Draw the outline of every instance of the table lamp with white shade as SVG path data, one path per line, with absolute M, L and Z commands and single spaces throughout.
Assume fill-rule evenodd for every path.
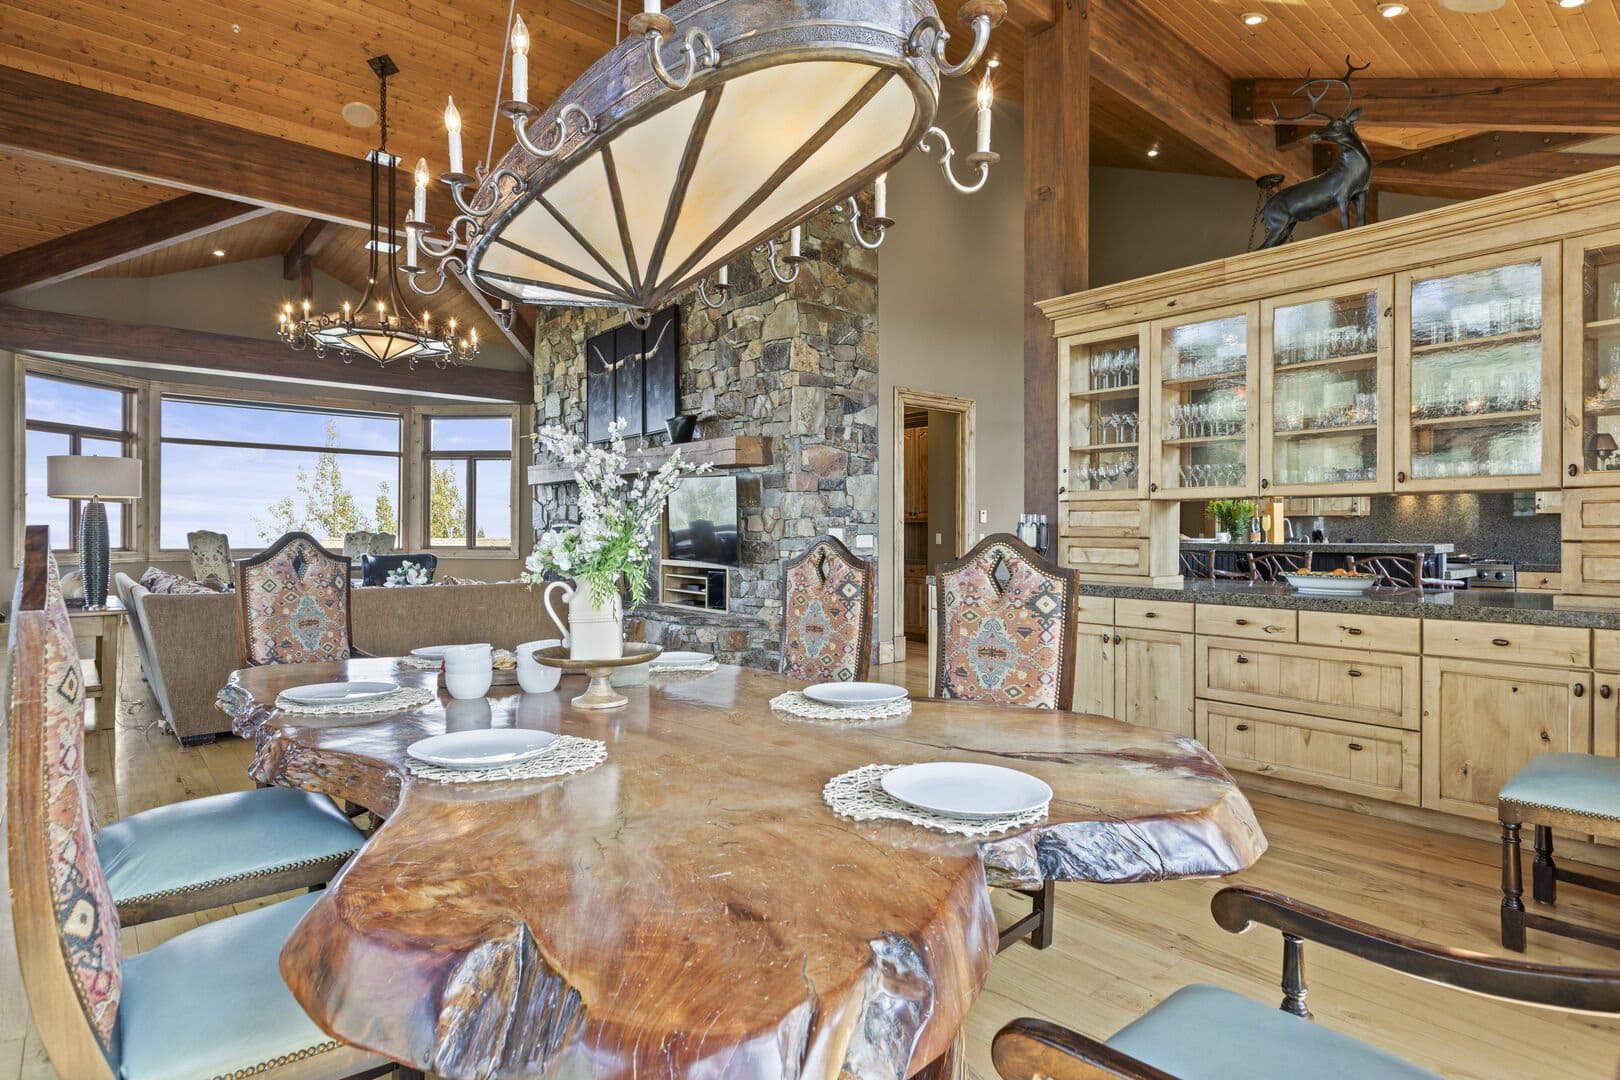
M 107 517 L 103 500 L 132 501 L 141 497 L 141 464 L 138 459 L 126 457 L 76 455 L 47 456 L 46 462 L 47 494 L 55 498 L 86 500 L 80 514 L 79 551 L 86 609 L 105 608 L 109 579 L 109 541 Z

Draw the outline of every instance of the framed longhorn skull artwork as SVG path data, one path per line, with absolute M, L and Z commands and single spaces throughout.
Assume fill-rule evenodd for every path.
M 673 305 L 654 315 L 644 331 L 628 323 L 586 339 L 586 437 L 589 442 L 605 442 L 609 437 L 609 426 L 620 416 L 626 421 L 625 437 L 664 432 L 666 421 L 677 414 L 680 319 L 678 306 Z

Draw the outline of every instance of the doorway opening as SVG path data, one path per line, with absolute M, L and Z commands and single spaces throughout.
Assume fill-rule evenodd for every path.
M 896 619 L 894 642 L 897 657 L 905 654 L 905 641 L 924 642 L 928 637 L 929 603 L 927 578 L 939 564 L 955 560 L 972 545 L 974 405 L 973 400 L 898 387 L 895 405 L 894 531 L 890 563 L 901 571 L 891 575 Z

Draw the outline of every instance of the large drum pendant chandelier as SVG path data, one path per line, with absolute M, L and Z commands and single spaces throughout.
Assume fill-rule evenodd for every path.
M 775 272 L 776 238 L 791 230 L 789 263 L 799 259 L 798 223 L 828 207 L 844 208 L 861 242 L 874 247 L 887 225 L 883 177 L 914 146 L 943 148 L 942 167 L 959 190 L 977 190 L 997 156 L 989 151 L 989 101 L 981 95 L 979 143 L 967 160 L 978 172 L 977 184 L 963 185 L 951 172 L 952 147 L 934 123 L 941 77 L 966 74 L 984 54 L 991 31 L 1006 14 L 1003 0 L 968 0 L 957 13 L 973 37 L 964 60 L 947 62 L 949 35 L 929 0 L 687 0 L 663 14 L 654 0 L 628 23 L 631 33 L 543 112 L 527 102 L 527 32 L 519 20 L 512 33 L 512 98 L 500 104 L 517 140 L 496 165 L 475 176 L 462 169 L 459 117 L 449 106 L 450 170 L 439 178 L 450 187 L 459 214 L 441 234 L 433 235 L 424 213 L 428 169 L 419 162 L 406 269 L 417 291 L 431 295 L 455 274 L 465 274 L 491 295 L 531 305 L 624 306 L 638 319 L 712 273 L 723 290 L 726 265 L 740 253 L 767 245 Z M 854 195 L 875 184 L 875 241 L 863 232 Z

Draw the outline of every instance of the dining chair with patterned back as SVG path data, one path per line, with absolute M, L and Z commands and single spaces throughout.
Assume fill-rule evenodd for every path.
M 264 551 L 237 563 L 236 589 L 239 600 L 239 642 L 245 666 L 341 660 L 360 655 L 352 646 L 350 559 L 327 552 L 309 533 L 294 532 L 284 535 Z
M 1185 986 L 1104 1042 L 1051 1022 L 1029 1018 L 1016 1019 L 998 1031 L 991 1050 L 995 1068 L 1004 1080 L 1165 1080 L 1240 1077 L 1255 1080 L 1288 1080 L 1306 1076 L 1377 1077 L 1381 1080 L 1439 1080 L 1437 1075 L 1344 1033 L 1311 1022 L 1304 973 L 1304 942 L 1311 941 L 1427 982 L 1509 1002 L 1605 1015 L 1620 1014 L 1620 970 L 1541 965 L 1442 946 L 1399 935 L 1265 890 L 1237 885 L 1220 890 L 1211 903 L 1217 925 L 1239 934 L 1258 924 L 1283 933 L 1283 998 L 1280 1009 L 1211 985 Z
M 825 535 L 815 538 L 804 553 L 786 563 L 783 574 L 783 606 L 779 669 L 782 674 L 808 682 L 837 681 L 865 681 L 869 672 L 873 616 L 874 564 L 853 554 L 838 538 Z
M 279 953 L 285 937 L 320 894 L 314 893 L 203 924 L 136 956 L 123 957 L 119 916 L 99 854 L 85 762 L 85 684 L 46 528 L 29 527 L 12 608 L 7 720 L 4 726 L 8 865 L 18 963 L 35 1026 L 56 1074 L 78 1080 L 167 1080 L 176 1077 L 256 1076 L 269 1080 L 386 1076 L 393 1065 L 334 1041 L 310 1021 L 279 975 Z
M 229 540 L 227 534 L 206 530 L 187 532 L 187 545 L 193 579 L 199 581 L 212 577 L 225 586 L 235 580 Z
M 1251 579 L 1258 582 L 1273 583 L 1290 573 L 1307 572 L 1311 569 L 1311 553 L 1276 552 L 1250 553 Z
M 1011 534 L 987 536 L 959 561 L 941 564 L 935 568 L 938 600 L 936 689 L 939 696 L 1014 705 L 1068 710 L 1073 700 L 1073 671 L 1070 663 L 1077 612 L 1077 572 L 1054 565 Z

